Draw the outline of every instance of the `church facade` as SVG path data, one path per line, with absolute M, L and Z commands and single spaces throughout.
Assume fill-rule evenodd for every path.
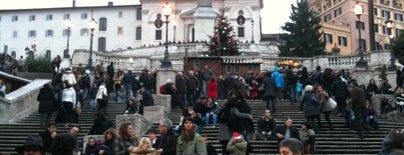
M 226 16 L 234 28 L 234 34 L 240 42 L 248 42 L 252 40 L 259 44 L 261 36 L 261 16 L 260 11 L 263 7 L 263 0 L 169 0 L 165 1 L 157 0 L 141 0 L 139 5 L 133 5 L 115 6 L 111 3 L 105 6 L 84 7 L 44 8 L 27 9 L 5 10 L 0 10 L 0 46 L 7 46 L 7 53 L 17 58 L 21 56 L 28 57 L 27 50 L 35 52 L 35 55 L 44 55 L 50 58 L 60 55 L 72 54 L 75 49 L 89 49 L 91 32 L 89 28 L 89 22 L 93 19 L 97 22 L 97 26 L 94 31 L 93 44 L 93 51 L 107 52 L 116 51 L 124 51 L 128 49 L 134 49 L 147 46 L 152 46 L 164 44 L 167 36 L 168 42 L 181 43 L 208 41 L 209 35 L 213 35 L 213 28 L 216 16 L 222 15 Z M 169 16 L 165 16 L 164 7 L 169 8 Z M 69 19 L 73 22 L 69 29 L 66 23 Z

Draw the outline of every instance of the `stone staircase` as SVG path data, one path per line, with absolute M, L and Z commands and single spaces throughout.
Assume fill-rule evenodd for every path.
M 331 118 L 335 129 L 330 132 L 322 116 L 324 124 L 317 135 L 316 142 L 316 154 L 320 154 L 327 155 L 331 154 L 339 155 L 343 154 L 348 155 L 348 154 L 363 155 L 377 154 L 381 148 L 382 139 L 390 129 L 403 128 L 403 123 L 391 123 L 385 118 L 379 118 L 380 127 L 378 131 L 371 131 L 369 135 L 365 137 L 365 141 L 361 141 L 357 138 L 355 138 L 356 132 L 346 128 L 343 117 L 338 117 L 331 113 Z M 0 124 L 0 153 L 6 153 L 15 154 L 14 147 L 23 144 L 28 134 L 35 134 L 44 130 L 39 127 L 39 113 L 35 113 L 15 124 Z M 303 113 L 298 110 L 299 105 L 291 105 L 286 101 L 281 101 L 277 103 L 277 113 L 271 115 L 277 120 L 277 124 L 282 125 L 284 122 L 284 118 L 288 116 L 292 117 L 294 124 L 298 127 L 304 120 Z M 250 141 L 255 151 L 251 154 L 277 154 L 277 141 Z M 89 103 L 84 103 L 84 109 L 80 117 L 79 123 L 82 130 L 79 137 L 82 137 L 88 133 L 94 119 L 95 113 L 88 110 L 89 108 Z M 259 100 L 247 100 L 252 109 L 252 113 L 254 116 L 254 123 L 256 124 L 259 117 L 261 117 L 265 108 L 263 102 Z M 207 135 L 211 144 L 221 153 L 221 146 L 217 139 L 218 133 L 218 127 L 213 128 L 203 128 L 203 134 Z M 114 120 L 116 115 L 122 114 L 126 105 L 122 103 L 116 103 L 111 101 L 108 107 L 107 116 L 110 120 Z M 174 109 L 169 116 L 174 125 L 178 125 L 182 111 L 179 109 Z M 69 128 L 64 126 L 62 124 L 58 124 L 58 133 L 68 132 Z M 220 106 L 225 101 L 219 101 Z M 154 128 L 157 128 L 158 124 L 154 124 Z

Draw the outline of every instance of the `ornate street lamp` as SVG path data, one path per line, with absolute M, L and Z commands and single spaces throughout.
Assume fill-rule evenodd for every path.
M 90 21 L 89 26 L 91 32 L 90 33 L 90 56 L 88 62 L 88 68 L 91 70 L 93 70 L 93 63 L 92 65 L 93 61 L 92 59 L 93 47 L 93 43 L 94 31 L 97 26 L 97 23 L 94 18 Z
M 390 62 L 390 66 L 388 67 L 389 71 L 395 71 L 397 68 L 395 64 L 395 57 L 393 49 L 393 36 L 392 32 L 393 22 L 391 19 L 389 19 L 385 21 L 386 26 L 388 30 L 389 39 L 390 47 L 389 45 L 390 51 L 390 57 L 391 55 Z
M 174 21 L 172 22 L 173 26 L 173 44 L 175 44 L 176 40 L 176 28 L 177 24 L 176 21 Z
M 251 28 L 251 34 L 252 32 L 251 36 L 252 38 L 251 39 L 251 43 L 255 43 L 254 38 L 254 22 L 255 22 L 252 18 L 251 23 L 252 27 Z
M 169 60 L 168 43 L 168 23 L 169 23 L 168 19 L 172 11 L 172 9 L 168 2 L 167 1 L 162 11 L 163 14 L 166 18 L 166 22 L 165 20 L 166 26 L 166 35 L 165 46 L 164 59 L 163 59 L 161 67 L 164 68 L 170 68 L 172 65 L 171 61 Z
M 360 17 L 362 13 L 363 15 L 363 6 L 358 3 L 356 5 L 355 3 L 354 9 L 353 7 L 354 12 L 358 19 L 356 23 L 356 25 L 358 29 L 358 47 L 359 59 L 357 63 L 356 62 L 356 67 L 367 67 L 367 63 L 364 59 L 364 55 L 363 48 L 361 42 L 362 38 L 361 37 L 361 33 L 362 23 L 360 21 Z
M 67 31 L 67 39 L 66 52 L 64 53 L 64 57 L 66 58 L 70 58 L 69 49 L 69 41 L 71 28 L 73 25 L 73 23 L 71 19 L 69 19 L 66 21 Z

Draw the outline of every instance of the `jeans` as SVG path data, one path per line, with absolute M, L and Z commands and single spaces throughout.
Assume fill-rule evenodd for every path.
M 289 95 L 291 101 L 293 102 L 291 103 L 296 103 L 297 101 L 297 95 L 296 88 L 296 84 L 293 84 L 289 85 L 288 89 L 289 93 L 290 97 Z
M 126 94 L 125 99 L 125 100 L 127 104 L 129 100 L 132 96 L 132 84 L 124 84 L 125 92 L 125 96 Z
M 50 118 L 52 114 L 52 112 L 48 112 L 46 113 L 41 113 L 40 116 L 40 123 L 41 127 L 47 124 L 48 123 L 49 123 Z
M 184 93 L 181 92 L 177 94 L 179 95 L 179 101 L 180 99 L 179 104 L 180 102 L 180 107 L 183 109 L 187 104 L 188 106 L 187 99 L 187 95 L 184 91 Z
M 212 118 L 212 125 L 215 126 L 216 126 L 217 120 L 217 116 L 214 112 L 211 116 L 209 113 L 206 113 L 205 118 L 205 125 L 208 126 L 210 121 L 210 118 Z
M 203 90 L 201 91 L 203 91 L 202 94 L 205 98 L 207 95 L 207 82 L 203 80 L 202 87 Z
M 86 101 L 88 96 L 89 90 L 89 88 L 83 88 L 82 91 L 83 89 L 82 96 L 83 101 Z
M 91 99 L 90 103 L 91 109 L 91 110 L 95 110 L 97 108 L 97 104 L 96 99 Z
M 377 126 L 378 122 L 378 121 L 377 117 L 373 116 L 372 120 L 370 117 L 371 116 L 367 116 L 365 119 L 366 124 L 372 126 Z
M 271 110 L 271 113 L 275 113 L 276 112 L 275 101 L 275 96 L 269 95 L 271 96 L 267 96 L 265 97 L 266 103 L 266 108 Z
M 115 93 L 115 98 L 116 102 L 119 102 L 117 103 L 121 102 L 121 97 L 122 95 L 120 90 L 116 90 Z

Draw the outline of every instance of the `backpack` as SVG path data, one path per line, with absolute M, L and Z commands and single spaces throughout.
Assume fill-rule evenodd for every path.
M 231 131 L 240 131 L 239 121 L 237 117 L 233 114 L 231 114 L 231 108 L 227 107 L 223 107 L 219 110 L 218 117 L 218 121 L 221 123 L 225 123 Z
M 164 84 L 160 86 L 159 89 L 160 94 L 165 94 L 166 93 L 165 88 L 165 84 Z

